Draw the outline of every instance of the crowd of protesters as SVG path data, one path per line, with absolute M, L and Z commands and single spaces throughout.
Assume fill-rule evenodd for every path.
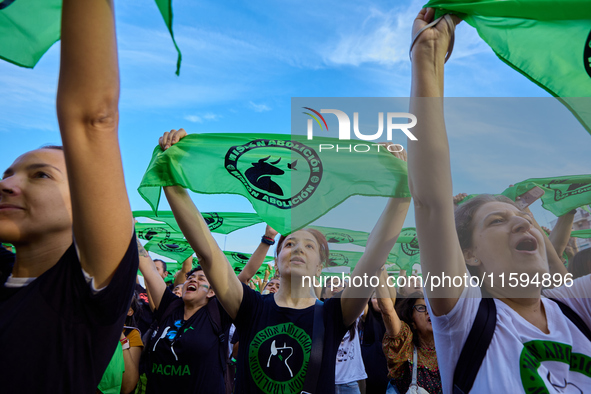
M 326 238 L 318 230 L 306 229 L 280 235 L 269 226 L 245 267 L 237 276 L 187 192 L 177 185 L 163 188 L 179 226 L 198 258 L 198 267 L 188 258 L 169 287 L 164 281 L 169 275 L 165 261 L 152 259 L 135 235 L 118 146 L 118 110 L 119 82 L 113 9 L 111 0 L 63 0 L 61 60 L 57 107 L 63 146 L 48 146 L 20 155 L 5 172 L 0 183 L 0 241 L 14 245 L 16 253 L 0 245 L 0 369 L 0 391 L 4 393 L 402 393 L 453 393 L 591 392 L 591 256 L 588 250 L 575 254 L 568 242 L 573 214 L 564 215 L 549 238 L 527 209 L 504 197 L 481 195 L 459 205 L 453 196 L 443 110 L 443 67 L 457 19 L 448 16 L 432 26 L 433 9 L 422 9 L 413 25 L 411 112 L 421 119 L 415 130 L 421 142 L 409 141 L 408 163 L 423 275 L 477 275 L 508 272 L 531 275 L 548 273 L 569 275 L 561 256 L 570 246 L 568 271 L 575 276 L 572 286 L 501 288 L 485 280 L 482 288 L 456 287 L 391 289 L 386 284 L 385 262 L 401 231 L 411 198 L 391 198 L 370 235 L 362 257 L 351 272 L 351 280 L 367 275 L 381 277 L 378 288 L 351 287 L 316 289 L 299 279 L 319 275 L 328 264 L 329 249 Z M 252 279 L 274 244 L 276 276 Z M 164 133 L 158 143 L 164 151 L 187 135 L 181 128 Z M 405 151 L 392 154 L 392 160 L 407 160 Z M 138 269 L 144 278 L 144 287 L 139 284 Z

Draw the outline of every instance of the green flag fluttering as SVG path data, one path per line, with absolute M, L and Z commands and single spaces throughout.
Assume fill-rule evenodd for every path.
M 572 231 L 571 233 L 571 237 L 582 238 L 584 239 L 591 238 L 591 229 L 587 229 L 585 230 L 580 230 Z
M 307 141 L 304 136 L 261 134 L 225 134 L 191 134 L 164 152 L 159 147 L 155 148 L 151 161 L 139 187 L 138 191 L 156 213 L 163 186 L 178 185 L 199 193 L 218 194 L 228 193 L 241 195 L 249 199 L 255 210 L 263 220 L 281 234 L 286 234 L 303 227 L 353 195 L 409 197 L 406 164 L 383 149 L 365 153 L 317 149 L 320 144 L 335 145 L 339 140 L 328 138 L 316 138 L 312 141 Z M 367 175 L 371 173 L 371 180 Z
M 144 247 L 147 251 L 155 253 L 181 263 L 193 254 L 193 251 L 187 241 L 182 239 L 176 239 L 169 238 L 165 239 L 153 239 L 144 245 Z
M 352 271 L 364 253 L 363 252 L 335 250 L 331 250 L 329 253 L 328 263 L 328 267 L 349 267 Z M 396 264 L 397 256 L 390 254 L 386 263 L 387 264 Z
M 155 0 L 158 8 L 162 16 L 171 36 L 173 43 L 178 54 L 177 59 L 177 66 L 175 74 L 180 76 L 180 70 L 182 55 L 174 37 L 172 26 L 173 19 L 172 4 L 172 0 Z
M 519 196 L 537 186 L 543 189 L 545 193 L 541 198 L 543 207 L 557 216 L 561 216 L 574 209 L 591 203 L 591 175 L 575 175 L 569 176 L 543 178 L 533 178 L 520 182 L 502 192 L 502 194 L 514 200 Z
M 239 229 L 245 228 L 262 222 L 262 219 L 255 213 L 225 212 L 202 212 L 201 214 L 208 226 L 210 231 L 223 234 L 228 234 Z M 133 211 L 133 217 L 143 217 L 166 223 L 170 227 L 167 231 L 181 232 L 171 211 L 159 211 L 157 215 L 150 211 Z M 150 224 L 157 228 L 158 223 L 142 223 L 141 229 L 148 228 Z M 136 232 L 138 231 L 138 227 L 136 223 Z
M 479 35 L 492 49 L 500 59 L 560 100 L 577 118 L 591 134 L 591 99 L 579 99 L 591 97 L 591 1 L 584 0 L 431 0 L 424 6 L 437 8 L 436 17 L 450 12 L 458 15 L 477 30 Z
M 0 58 L 22 67 L 32 68 L 49 48 L 60 38 L 61 28 L 61 16 L 62 0 L 5 0 L 0 3 Z
M 237 274 L 241 272 L 246 264 L 249 260 L 251 258 L 252 254 L 237 252 L 227 251 L 223 251 L 226 257 L 232 266 L 234 270 Z M 265 270 L 269 268 L 268 264 L 264 264 L 275 260 L 272 256 L 266 256 L 264 260 L 262 265 L 257 272 L 257 274 L 264 274 Z
M 401 229 L 400 237 L 410 238 L 412 241 L 405 243 L 396 243 L 392 251 L 388 260 L 396 264 L 401 269 L 406 271 L 410 274 L 414 265 L 416 264 L 420 264 L 420 259 L 419 246 L 416 233 L 416 228 L 409 227 Z
M 369 235 L 368 232 L 339 228 L 318 226 L 309 226 L 309 228 L 318 230 L 324 235 L 328 243 L 343 244 L 349 243 L 361 246 L 366 246 Z M 399 243 L 408 243 L 412 241 L 413 237 L 399 236 L 396 242 Z
M 0 2 L 0 58 L 22 67 L 33 68 L 45 53 L 61 37 L 61 22 L 62 0 L 5 0 Z M 162 15 L 178 54 L 176 74 L 179 75 L 182 56 L 174 37 L 172 29 L 172 0 L 156 0 L 156 4 Z

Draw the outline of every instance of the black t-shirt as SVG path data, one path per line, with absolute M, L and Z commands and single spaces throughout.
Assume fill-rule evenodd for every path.
M 26 286 L 19 288 L 8 288 L 0 283 L 0 348 L 2 352 L 0 359 L 0 390 L 4 393 L 53 393 L 94 394 L 104 372 L 115 351 L 132 296 L 138 265 L 137 245 L 134 233 L 127 251 L 108 286 L 95 295 L 85 279 L 73 244 L 55 265 Z
M 380 312 L 374 310 L 370 300 L 369 309 L 363 327 L 363 336 L 361 344 L 361 348 L 362 356 L 368 378 L 366 380 L 366 393 L 372 393 L 381 394 L 385 393 L 389 382 L 388 375 L 387 361 L 382 348 L 382 342 L 386 329 Z
M 155 319 L 160 323 L 155 335 L 150 339 L 148 359 L 146 370 L 148 383 L 146 393 L 184 393 L 225 394 L 224 374 L 219 357 L 220 355 L 219 346 L 227 347 L 227 342 L 221 342 L 216 334 L 208 314 L 207 306 L 202 307 L 188 320 L 184 322 L 184 304 L 177 301 L 178 305 L 171 313 L 163 317 L 169 305 L 179 298 L 167 288 L 164 293 L 158 310 L 154 314 Z M 231 324 L 230 318 L 218 303 L 220 314 L 222 329 L 226 333 Z
M 311 350 L 314 315 L 314 306 L 303 309 L 279 307 L 274 300 L 274 294 L 262 295 L 243 284 L 243 299 L 234 323 L 240 336 L 240 343 L 237 366 L 237 376 L 235 393 L 298 393 L 302 390 Z M 325 330 L 324 347 L 316 393 L 328 394 L 335 393 L 335 365 L 338 348 L 348 328 L 344 326 L 340 298 L 333 298 L 325 301 L 323 313 Z
M 0 283 L 4 283 L 12 271 L 15 259 L 15 254 L 7 250 L 4 246 L 0 245 Z
M 140 284 L 136 283 L 135 286 L 135 290 L 138 300 L 139 307 L 135 314 L 135 319 L 136 325 L 142 335 L 145 334 L 150 327 L 154 319 L 152 311 L 150 309 L 148 297 L 146 289 L 141 286 Z

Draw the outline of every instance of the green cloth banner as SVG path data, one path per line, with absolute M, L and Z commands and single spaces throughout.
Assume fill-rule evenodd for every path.
M 582 238 L 584 239 L 591 238 L 591 229 L 587 229 L 585 230 L 580 230 L 572 231 L 571 233 L 571 237 Z
M 303 136 L 263 134 L 191 134 L 164 152 L 157 146 L 138 191 L 156 213 L 158 208 L 162 186 L 179 185 L 198 193 L 219 194 L 238 194 L 248 198 L 255 210 L 266 223 L 282 234 L 288 234 L 307 225 L 352 195 L 409 197 L 406 163 L 396 158 L 385 150 L 365 152 L 327 150 L 319 151 L 320 144 L 337 144 L 340 140 L 329 138 L 315 138 L 310 142 Z
M 543 189 L 545 193 L 541 198 L 543 207 L 557 216 L 561 216 L 574 209 L 591 203 L 591 175 L 575 175 L 569 176 L 543 178 L 533 178 L 520 182 L 502 192 L 502 194 L 514 200 L 519 196 L 537 186 Z
M 177 58 L 177 66 L 175 74 L 180 76 L 180 70 L 182 55 L 174 37 L 172 26 L 173 20 L 172 4 L 172 0 L 155 0 L 158 8 L 162 16 L 171 36 L 174 45 L 178 55 Z
M 587 130 L 591 133 L 591 99 L 580 99 L 591 97 L 591 1 L 585 0 L 431 0 L 424 6 L 437 8 L 436 17 L 449 12 L 456 14 L 477 30 L 479 35 L 492 49 L 501 60 L 556 97 L 572 112 Z
M 62 0 L 2 0 L 0 4 L 0 58 L 22 67 L 33 68 L 45 52 L 61 37 L 61 22 Z M 176 43 L 172 29 L 172 7 L 171 0 L 156 0 L 156 4 L 169 31 L 178 54 L 176 74 L 180 75 L 181 53 Z
M 225 212 L 202 212 L 201 214 L 208 225 L 210 231 L 223 234 L 228 234 L 239 229 L 245 228 L 263 222 L 263 220 L 255 213 Z M 158 221 L 163 222 L 170 226 L 169 231 L 181 232 L 171 211 L 160 211 L 156 214 L 148 210 L 141 211 L 133 211 L 133 217 L 143 217 Z M 143 225 L 158 225 L 158 223 L 140 223 Z M 136 231 L 138 231 L 138 227 L 136 223 Z
M 366 246 L 368 238 L 370 233 L 366 232 L 347 229 L 330 227 L 314 226 L 308 226 L 308 228 L 320 231 L 326 238 L 328 243 L 343 244 L 349 243 L 361 246 Z M 410 243 L 414 238 L 399 236 L 396 242 L 399 243 Z
M 61 16 L 62 0 L 5 0 L 0 2 L 0 58 L 22 67 L 32 68 L 49 48 L 60 38 L 61 26 Z
M 420 264 L 420 258 L 419 247 L 415 228 L 409 227 L 411 228 L 403 228 L 401 231 L 400 237 L 409 238 L 412 240 L 406 243 L 396 243 L 389 257 L 388 261 L 396 264 L 400 269 L 405 270 L 409 274 L 411 273 L 412 269 L 415 264 Z
M 363 252 L 335 250 L 332 250 L 329 252 L 328 267 L 332 267 L 343 266 L 351 268 L 352 271 L 364 253 Z M 387 264 L 396 264 L 398 258 L 395 254 L 390 254 L 386 263 Z
M 161 256 L 163 256 L 181 263 L 193 254 L 193 251 L 187 241 L 182 239 L 173 239 L 170 238 L 166 239 L 153 239 L 144 245 L 144 247 L 147 251 L 155 253 Z
M 223 251 L 226 257 L 234 269 L 237 274 L 241 272 L 244 267 L 249 260 L 251 258 L 252 254 L 237 252 L 227 251 Z M 266 269 L 269 268 L 272 273 L 273 270 L 266 263 L 274 261 L 274 258 L 271 256 L 266 256 L 263 263 L 259 269 L 256 274 L 263 275 Z

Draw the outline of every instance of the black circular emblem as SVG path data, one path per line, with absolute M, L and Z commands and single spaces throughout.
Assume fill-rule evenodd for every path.
M 223 224 L 223 218 L 219 217 L 218 213 L 212 212 L 214 213 L 202 213 L 202 215 L 208 226 L 210 230 L 211 231 L 218 228 L 219 227 Z
M 189 249 L 189 245 L 187 244 L 178 244 L 171 241 L 168 242 L 165 240 L 158 242 L 158 247 L 162 250 L 168 252 L 182 253 L 188 249 Z
M 591 30 L 585 44 L 583 55 L 584 66 L 587 73 L 591 78 Z
M 333 232 L 325 234 L 328 243 L 350 243 L 354 241 L 354 240 L 350 235 L 343 233 L 342 233 Z
M 242 183 L 252 197 L 281 209 L 290 209 L 299 205 L 308 199 L 317 189 L 322 177 L 323 171 L 322 162 L 313 148 L 296 141 L 257 139 L 243 145 L 234 146 L 229 149 L 225 157 L 225 168 L 233 176 Z
M 416 230 L 412 229 L 402 229 L 400 236 L 413 237 L 410 243 L 402 243 L 401 248 L 404 253 L 409 256 L 413 256 L 419 254 L 419 246 L 418 241 L 416 235 Z
M 328 266 L 347 266 L 349 262 L 349 261 L 348 257 L 347 257 L 341 253 L 335 252 L 330 252 L 328 260 Z
M 8 6 L 12 4 L 15 0 L 5 0 L 1 2 L 0 3 L 0 10 L 1 10 L 8 7 Z
M 137 236 L 141 239 L 144 239 L 149 241 L 153 238 L 155 237 L 160 238 L 164 238 L 164 241 L 165 240 L 169 239 L 171 234 L 170 231 L 163 227 L 151 227 L 139 231 Z
M 231 256 L 236 262 L 244 263 L 248 262 L 249 258 L 249 257 L 241 253 L 233 252 L 232 251 Z

